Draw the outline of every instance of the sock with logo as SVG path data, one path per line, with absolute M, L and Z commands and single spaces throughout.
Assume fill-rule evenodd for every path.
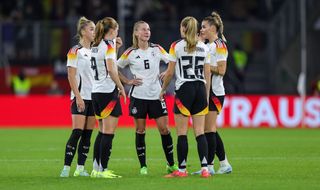
M 161 135 L 162 145 L 167 161 L 169 166 L 173 166 L 174 165 L 173 148 L 173 143 L 172 138 L 170 133 L 166 135 Z
M 92 133 L 93 130 L 90 130 L 84 129 L 78 146 L 78 165 L 84 165 L 88 155 L 90 146 L 90 141 Z
M 140 166 L 141 168 L 146 166 L 146 151 L 145 138 L 145 134 L 142 134 L 136 133 L 135 146 L 136 144 L 136 151 L 140 164 Z
M 64 165 L 66 166 L 70 166 L 75 154 L 77 147 L 78 142 L 82 134 L 82 130 L 80 129 L 73 129 L 71 134 L 66 144 L 65 154 Z
M 208 148 L 207 141 L 205 135 L 202 134 L 202 135 L 197 136 L 196 138 L 197 142 L 197 146 L 199 158 L 201 163 L 201 167 L 207 167 L 208 163 Z
M 182 135 L 178 136 L 177 148 L 178 160 L 178 165 L 179 169 L 183 169 L 182 170 L 186 169 L 187 158 L 188 152 L 188 145 L 187 136 L 185 135 Z

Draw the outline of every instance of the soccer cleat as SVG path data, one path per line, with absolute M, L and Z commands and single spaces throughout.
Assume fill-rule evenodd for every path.
M 143 175 L 147 175 L 148 174 L 148 170 L 146 166 L 142 167 L 140 170 L 140 174 Z
M 177 170 L 179 169 L 177 165 L 174 164 L 173 166 L 168 166 L 167 164 L 166 169 L 166 170 L 168 174 L 172 173 Z
M 217 174 L 228 174 L 232 172 L 232 168 L 230 164 L 224 164 L 226 165 L 221 165 L 217 172 Z
M 211 176 L 208 170 L 207 169 L 203 169 L 201 172 L 201 175 L 199 175 L 203 178 L 207 178 Z
M 214 175 L 215 173 L 214 169 L 209 169 L 208 167 L 208 171 L 210 175 Z M 190 174 L 194 175 L 200 175 L 202 171 L 200 170 L 192 173 Z
M 86 177 L 90 176 L 87 171 L 83 169 L 84 170 L 80 170 L 76 169 L 74 173 L 74 177 L 79 177 L 77 176 Z
M 167 178 L 182 177 L 187 177 L 188 175 L 187 171 L 182 172 L 178 170 L 173 171 L 171 174 L 164 175 L 166 176 L 163 177 Z
M 122 176 L 114 174 L 113 171 L 108 170 L 104 170 L 106 171 L 100 172 L 99 173 L 97 177 L 102 178 L 122 178 Z
M 99 176 L 99 172 L 95 170 L 92 170 L 91 174 L 90 175 L 91 178 L 98 178 Z
M 69 177 L 70 169 L 63 169 L 61 172 L 60 177 Z

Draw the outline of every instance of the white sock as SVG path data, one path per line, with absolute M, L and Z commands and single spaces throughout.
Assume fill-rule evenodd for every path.
M 186 169 L 180 169 L 179 167 L 179 172 L 186 172 Z
M 227 159 L 227 157 L 225 154 L 225 160 L 220 161 L 220 166 L 230 165 Z
M 84 170 L 84 166 L 82 165 L 77 165 L 76 171 L 77 170 L 83 171 Z
M 103 170 L 103 168 L 100 162 L 99 166 L 99 170 L 97 171 L 102 172 Z
M 214 170 L 214 169 L 213 165 L 208 165 L 208 170 Z
M 63 171 L 64 170 L 69 170 L 70 172 L 70 166 L 64 165 Z
M 99 171 L 99 165 L 96 160 L 97 159 L 94 159 L 93 164 L 93 170 L 98 171 Z

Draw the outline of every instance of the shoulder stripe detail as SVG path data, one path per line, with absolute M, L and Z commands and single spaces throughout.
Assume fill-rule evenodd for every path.
M 120 59 L 124 59 L 124 60 L 128 59 L 129 54 L 135 49 L 131 47 L 129 48 L 121 55 Z
M 228 52 L 226 44 L 220 39 L 218 39 L 215 41 L 214 42 L 216 46 L 216 50 L 218 54 L 227 54 L 227 50 Z
M 71 60 L 73 60 L 77 58 L 77 54 L 78 50 L 82 48 L 82 46 L 78 45 L 76 45 L 72 47 L 69 51 L 67 55 L 67 58 Z
M 177 43 L 181 41 L 181 40 L 182 39 L 178 40 L 172 43 L 170 47 L 169 54 L 175 57 L 176 57 L 175 52 L 175 47 Z

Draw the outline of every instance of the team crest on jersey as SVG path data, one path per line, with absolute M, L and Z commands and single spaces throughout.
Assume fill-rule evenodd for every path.
M 154 58 L 155 56 L 155 54 L 153 50 L 151 53 L 151 54 Z
M 136 55 L 136 59 L 139 59 L 140 58 L 139 54 L 137 57 Z
M 133 107 L 131 111 L 132 114 L 136 114 L 137 112 L 137 108 L 135 107 Z

